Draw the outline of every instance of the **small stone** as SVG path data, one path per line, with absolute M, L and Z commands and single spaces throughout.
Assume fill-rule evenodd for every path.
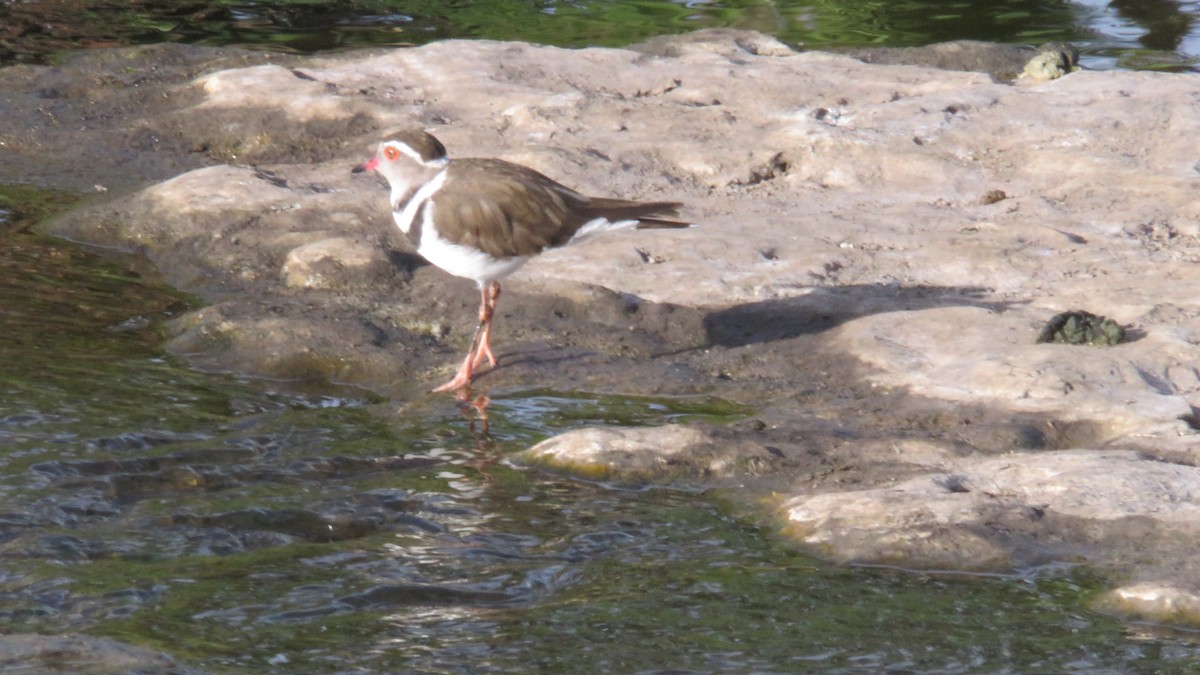
M 1008 195 L 1002 190 L 995 189 L 990 190 L 981 197 L 980 202 L 983 205 L 990 205 L 1004 200 L 1008 198 Z
M 1126 333 L 1124 328 L 1113 320 L 1084 311 L 1075 310 L 1061 313 L 1053 317 L 1042 330 L 1037 340 L 1038 343 L 1059 343 L 1077 345 L 1114 346 L 1126 341 Z
M 1043 50 L 1027 62 L 1019 78 L 1041 81 L 1046 81 L 1059 78 L 1077 69 L 1077 50 L 1073 51 L 1074 46 L 1053 44 L 1042 47 Z

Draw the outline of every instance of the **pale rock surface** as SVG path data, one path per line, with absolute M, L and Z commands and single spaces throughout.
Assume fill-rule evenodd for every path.
M 1200 526 L 1200 468 L 1149 460 L 1129 451 L 1069 450 L 1050 453 L 1021 453 L 981 462 L 960 462 L 958 467 L 881 488 L 851 492 L 792 497 L 781 504 L 792 529 L 808 543 L 829 548 L 848 559 L 876 560 L 890 557 L 890 543 L 878 536 L 893 530 L 902 522 L 909 528 L 980 527 L 999 510 L 1025 511 L 1032 520 L 1052 516 L 1111 523 L 1128 518 L 1153 518 L 1160 527 L 1174 529 L 1182 536 L 1195 536 L 1193 530 Z M 856 541 L 853 547 L 838 543 L 840 539 Z
M 1099 607 L 1151 620 L 1195 624 L 1200 617 L 1197 588 L 1178 582 L 1181 573 L 1194 578 L 1200 568 L 1192 552 L 1175 548 L 1172 541 L 1195 541 L 1200 535 L 1200 468 L 1151 460 L 1133 452 L 1073 450 L 1050 453 L 1022 453 L 982 462 L 960 462 L 944 470 L 883 488 L 791 497 L 780 505 L 793 536 L 843 561 L 885 562 L 919 569 L 962 569 L 964 559 L 971 561 L 970 569 L 994 572 L 1061 561 L 1091 564 L 1102 570 L 1120 570 L 1124 582 L 1098 600 Z M 1134 544 L 1126 551 L 1112 543 Z
M 293 288 L 331 288 L 346 284 L 345 278 L 361 278 L 370 276 L 369 267 L 379 264 L 388 264 L 376 243 L 367 244 L 347 237 L 332 237 L 296 247 L 289 252 L 282 267 L 284 285 Z

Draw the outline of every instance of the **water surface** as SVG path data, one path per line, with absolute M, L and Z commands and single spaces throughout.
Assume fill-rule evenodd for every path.
M 1082 47 L 1084 66 L 1194 71 L 1200 59 L 1200 3 L 1169 0 L 956 0 L 894 0 L 870 2 L 843 0 L 463 0 L 448 2 L 429 0 L 347 0 L 325 3 L 300 1 L 183 3 L 161 0 L 134 3 L 62 1 L 0 4 L 0 60 L 42 61 L 55 52 L 87 47 L 154 43 L 166 41 L 307 53 L 349 48 L 411 45 L 449 38 L 520 40 L 571 47 L 627 45 L 653 36 L 714 27 L 734 27 L 763 31 L 789 43 L 815 49 L 838 49 L 869 46 L 907 47 L 963 38 L 1034 46 L 1049 41 L 1071 41 Z
M 830 566 L 797 552 L 730 495 L 598 484 L 513 466 L 506 457 L 556 430 L 601 423 L 654 424 L 739 414 L 718 402 L 601 397 L 582 392 L 508 392 L 495 400 L 492 438 L 483 438 L 441 397 L 395 412 L 394 404 L 325 383 L 274 383 L 194 371 L 162 351 L 163 323 L 194 306 L 194 299 L 161 286 L 142 261 L 96 252 L 32 234 L 27 226 L 71 197 L 9 188 L 0 196 L 0 632 L 87 633 L 159 649 L 207 672 L 657 672 L 1196 672 L 1200 656 L 1192 642 L 1090 612 L 1087 603 L 1103 585 L 1067 566 L 989 577 Z M 445 37 L 520 39 L 572 46 L 625 44 L 657 34 L 725 25 L 758 29 L 813 47 L 906 46 L 962 37 L 1028 44 L 1065 39 L 1083 42 L 1093 66 L 1193 67 L 1195 3 L 935 2 L 388 2 L 333 3 L 5 3 L 0 6 L 0 59 L 40 62 L 67 48 L 172 41 L 301 52 L 421 43 Z
M 134 260 L 107 256 L 30 233 L 6 210 L 0 245 L 0 312 L 6 330 L 0 353 L 0 633 L 85 633 L 154 648 L 207 672 L 679 672 L 1185 672 L 1200 666 L 1197 649 L 1185 641 L 1143 635 L 1085 607 L 1101 585 L 1070 567 L 1035 570 L 1005 578 L 830 566 L 798 552 L 730 496 L 679 489 L 605 485 L 513 466 L 506 457 L 557 429 L 600 423 L 651 424 L 738 415 L 739 409 L 710 401 L 601 397 L 579 392 L 510 392 L 494 402 L 493 437 L 480 437 L 443 397 L 431 397 L 396 413 L 394 404 L 325 384 L 271 383 L 193 371 L 161 351 L 162 323 L 191 305 L 190 299 L 162 286 Z

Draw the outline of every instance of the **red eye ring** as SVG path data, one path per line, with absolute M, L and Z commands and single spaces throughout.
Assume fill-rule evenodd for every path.
M 383 152 L 386 159 L 394 161 L 399 157 L 399 151 L 394 147 L 389 146 L 385 147 Z

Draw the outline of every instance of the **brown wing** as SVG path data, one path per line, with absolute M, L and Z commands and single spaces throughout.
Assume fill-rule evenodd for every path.
M 451 173 L 445 184 L 433 198 L 438 226 L 443 236 L 459 243 L 476 247 L 494 257 L 533 256 L 547 248 L 565 244 L 583 224 L 600 215 L 617 220 L 672 214 L 680 205 L 671 203 L 644 204 L 621 200 L 589 198 L 527 167 L 495 159 L 453 160 Z

